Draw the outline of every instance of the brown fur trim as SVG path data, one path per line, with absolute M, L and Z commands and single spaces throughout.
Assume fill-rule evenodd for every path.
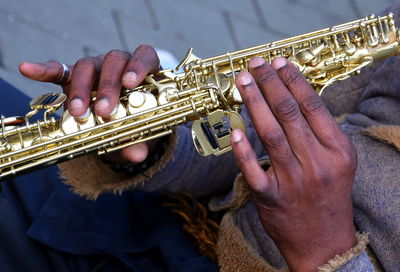
M 400 126 L 390 125 L 384 125 L 380 126 L 373 126 L 368 128 L 363 131 L 363 133 L 372 137 L 376 139 L 392 145 L 395 146 L 400 152 Z
M 249 187 L 242 174 L 243 173 L 239 173 L 236 177 L 234 181 L 232 191 L 232 195 L 229 201 L 223 202 L 223 198 L 215 198 L 211 199 L 208 205 L 209 209 L 214 212 L 218 212 L 224 210 L 236 210 L 245 205 L 251 197 L 251 192 Z M 259 164 L 265 168 L 267 168 L 271 165 L 269 160 L 259 160 Z
M 140 174 L 133 177 L 128 177 L 123 174 L 116 173 L 111 169 L 109 165 L 102 163 L 96 154 L 92 154 L 59 164 L 60 174 L 61 178 L 65 180 L 65 184 L 70 185 L 74 193 L 87 197 L 89 199 L 96 199 L 101 193 L 108 192 L 112 192 L 116 194 L 121 194 L 125 189 L 138 187 L 151 178 L 156 173 L 163 169 L 172 158 L 173 151 L 176 147 L 178 139 L 175 135 L 171 135 L 169 139 L 170 143 L 164 154 L 156 164 Z
M 368 243 L 368 235 L 365 233 L 356 233 L 357 241 L 358 241 L 357 245 L 341 255 L 337 255 L 332 259 L 327 262 L 328 263 L 324 265 L 320 267 L 319 268 L 318 272 L 330 272 L 334 271 L 338 269 L 349 262 L 350 261 L 358 256 L 365 250 Z
M 246 240 L 239 228 L 235 224 L 234 212 L 231 211 L 225 214 L 220 225 L 218 242 L 217 247 L 218 262 L 220 267 L 220 271 L 225 272 L 274 272 L 283 271 L 274 268 L 267 263 L 250 245 Z
M 347 120 L 347 116 L 350 114 L 347 113 L 345 113 L 340 115 L 336 117 L 335 118 L 336 122 L 338 123 L 342 123 L 346 121 Z

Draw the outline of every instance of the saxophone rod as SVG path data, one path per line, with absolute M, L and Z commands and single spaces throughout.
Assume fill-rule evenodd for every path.
M 76 152 L 80 152 L 86 149 L 90 149 L 97 146 L 123 138 L 138 132 L 156 127 L 165 124 L 166 120 L 159 120 L 159 121 L 152 123 L 148 125 L 131 130 L 115 136 L 98 141 L 99 138 L 121 131 L 128 129 L 137 124 L 128 124 L 121 126 L 114 130 L 110 131 L 104 131 L 104 132 L 86 137 L 86 138 L 49 149 L 24 157 L 14 160 L 8 162 L 0 166 L 4 168 L 31 160 L 31 159 L 55 152 L 87 142 L 94 141 L 93 143 L 69 151 L 65 153 L 64 152 L 62 157 L 67 157 L 72 154 Z M 174 112 L 180 112 L 184 109 L 191 109 L 176 115 L 168 120 L 169 122 L 173 121 L 177 121 L 182 118 L 190 116 L 193 113 L 192 104 L 184 106 L 182 109 L 175 109 Z M 17 152 L 12 152 L 17 154 L 31 150 L 27 147 L 26 149 L 22 149 Z M 197 112 L 205 111 L 204 107 L 200 107 Z M 203 104 L 203 101 L 199 101 L 195 104 Z M 149 119 L 154 119 L 160 116 L 153 116 Z M 54 140 L 54 142 L 61 141 L 58 139 Z M 140 124 L 144 122 L 143 120 L 140 120 Z M 55 160 L 52 157 L 50 161 Z M 168 112 L 169 116 L 172 112 Z M 36 145 L 35 148 L 36 148 L 40 145 Z M 9 157 L 12 155 L 8 153 Z M 0 159 L 3 159 L 3 155 Z
M 62 161 L 62 159 L 69 156 L 74 155 L 72 158 L 75 158 L 81 155 L 87 154 L 91 151 L 90 148 L 93 148 L 95 151 L 97 146 L 92 144 L 85 147 L 82 147 L 78 149 L 70 151 L 61 155 L 58 155 L 50 158 L 46 158 L 33 162 L 29 164 L 18 166 L 17 169 L 13 169 L 0 173 L 0 180 L 2 180 L 6 177 L 10 175 L 15 175 L 23 172 L 30 169 L 44 165 L 53 161 Z M 113 151 L 130 146 L 131 145 L 140 143 L 144 142 L 161 137 L 166 136 L 172 133 L 172 129 L 167 131 L 164 131 L 146 138 L 137 140 L 133 142 L 130 142 L 126 144 L 116 148 L 112 150 Z M 107 153 L 105 152 L 98 154 L 101 155 Z M 112 151 L 107 150 L 108 153 Z M 83 152 L 80 155 L 79 152 Z
M 356 30 L 363 24 L 369 24 L 377 22 L 379 20 L 393 20 L 393 14 L 391 13 L 385 16 L 366 20 L 362 22 L 358 20 L 328 28 L 293 37 L 281 40 L 277 42 L 268 43 L 249 48 L 236 51 L 228 54 L 237 58 L 243 58 L 257 54 L 265 53 L 265 48 L 269 49 L 272 44 L 274 46 L 273 50 L 278 50 L 282 48 L 294 45 L 298 43 L 304 42 L 308 42 L 308 38 L 312 35 L 314 39 L 318 39 L 326 37 L 327 34 L 332 35 L 339 34 L 345 31 L 349 31 Z M 221 54 L 221 55 L 209 58 L 204 59 L 202 62 L 206 64 L 211 64 L 213 61 L 217 63 L 226 62 L 226 54 Z
M 158 107 L 141 112 L 140 113 L 115 120 L 80 131 L 73 133 L 48 141 L 34 145 L 21 149 L 6 154 L 0 155 L 0 160 L 8 158 L 19 154 L 25 152 L 38 148 L 46 147 L 46 145 L 57 144 L 55 143 L 61 142 L 68 139 L 81 137 L 86 134 L 90 133 L 96 130 L 103 129 L 112 128 L 113 126 L 122 122 L 129 121 L 138 117 L 145 114 L 150 114 L 155 112 L 181 103 L 188 102 L 191 98 L 187 98 L 182 100 L 174 102 L 170 104 Z M 125 125 L 109 130 L 107 130 L 99 134 L 94 134 L 91 136 L 85 137 L 85 140 L 89 140 L 104 136 L 124 130 L 136 126 L 152 121 L 158 118 L 170 115 L 185 109 L 192 108 L 192 104 L 187 104 L 179 108 L 179 107 L 174 108 L 174 110 L 166 111 L 160 114 L 151 116 L 146 118 L 137 120 L 133 123 L 129 123 Z M 194 105 L 202 104 L 204 101 L 196 101 Z M 70 146 L 75 143 L 79 144 L 82 142 L 75 142 L 66 145 Z M 211 102 L 208 98 L 205 102 Z

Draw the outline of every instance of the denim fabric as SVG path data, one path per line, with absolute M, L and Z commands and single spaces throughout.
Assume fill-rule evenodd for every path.
M 355 258 L 353 259 L 344 266 L 343 266 L 336 270 L 338 272 L 346 272 L 350 271 L 355 272 L 375 272 L 374 268 L 369 260 L 369 258 L 365 251 L 364 252 Z

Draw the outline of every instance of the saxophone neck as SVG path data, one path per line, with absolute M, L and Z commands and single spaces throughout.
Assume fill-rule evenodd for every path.
M 304 74 L 318 92 L 335 81 L 344 79 L 353 74 L 358 73 L 360 69 L 374 61 L 400 54 L 399 43 L 399 32 L 395 25 L 394 17 L 391 13 L 385 16 L 377 16 L 372 15 L 358 20 L 282 40 L 264 44 L 249 48 L 205 59 L 197 58 L 190 49 L 178 68 L 183 67 L 186 74 L 185 79 L 194 72 L 198 75 L 202 75 L 206 77 L 223 74 L 234 79 L 236 73 L 248 69 L 248 61 L 255 57 L 263 57 L 268 63 L 277 57 L 285 57 L 295 64 Z

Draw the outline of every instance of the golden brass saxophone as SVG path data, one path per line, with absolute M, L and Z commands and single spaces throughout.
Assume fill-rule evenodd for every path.
M 145 83 L 136 88 L 123 90 L 120 97 L 120 103 L 112 121 L 106 121 L 89 112 L 84 120 L 75 120 L 66 110 L 60 119 L 50 116 L 66 101 L 66 95 L 61 93 L 46 94 L 32 100 L 30 104 L 31 111 L 24 116 L 6 118 L 1 115 L 0 146 L 0 180 L 40 167 L 50 165 L 92 152 L 102 154 L 124 148 L 133 144 L 147 141 L 170 134 L 176 126 L 193 121 L 192 136 L 197 151 L 202 155 L 219 155 L 231 150 L 230 141 L 231 128 L 246 128 L 239 114 L 241 98 L 234 82 L 236 73 L 248 69 L 248 61 L 256 56 L 265 58 L 269 62 L 277 56 L 287 58 L 298 67 L 319 94 L 332 83 L 358 73 L 360 69 L 380 59 L 399 54 L 399 32 L 395 25 L 393 13 L 380 17 L 371 16 L 358 20 L 298 36 L 206 59 L 201 59 L 192 54 L 191 48 L 176 69 L 163 70 L 146 77 Z M 34 122 L 29 120 L 40 111 L 44 111 L 44 119 Z

